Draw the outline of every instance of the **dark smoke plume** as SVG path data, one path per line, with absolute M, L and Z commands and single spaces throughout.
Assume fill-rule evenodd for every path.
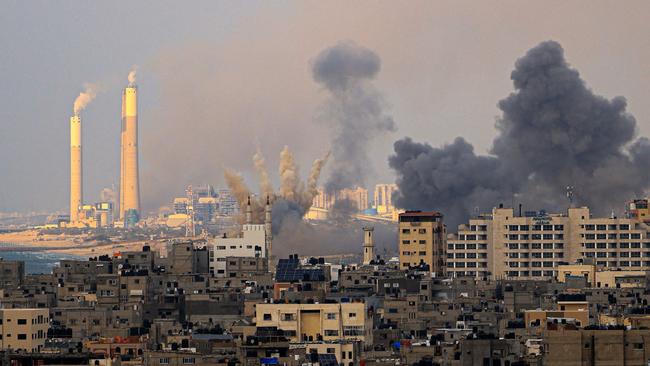
M 325 187 L 328 192 L 335 192 L 345 188 L 353 188 L 357 186 L 364 186 L 364 180 L 371 171 L 368 154 L 369 145 L 373 138 L 395 130 L 395 124 L 391 116 L 385 113 L 383 99 L 370 82 L 379 72 L 381 63 L 380 59 L 373 51 L 349 42 L 343 42 L 321 52 L 314 61 L 312 69 L 314 80 L 324 86 L 332 96 L 326 105 L 324 119 L 332 126 L 332 139 L 331 143 L 332 157 L 329 177 Z
M 494 140 L 490 156 L 476 156 L 473 147 L 461 138 L 457 138 L 453 144 L 437 148 L 413 142 L 409 137 L 395 143 L 395 154 L 389 158 L 389 165 L 397 172 L 399 189 L 396 199 L 399 206 L 414 209 L 436 209 L 443 212 L 452 230 L 478 208 L 484 213 L 500 202 L 511 204 L 523 203 L 526 207 L 562 210 L 569 206 L 565 193 L 568 186 L 574 187 L 577 204 L 589 206 L 596 215 L 604 215 L 622 206 L 625 200 L 642 195 L 650 184 L 650 172 L 647 168 L 650 158 L 650 142 L 645 138 L 635 139 L 636 121 L 626 110 L 626 101 L 622 96 L 610 100 L 594 94 L 580 77 L 578 71 L 570 67 L 565 59 L 562 47 L 557 42 L 549 41 L 538 45 L 517 61 L 511 75 L 515 91 L 497 104 L 504 115 L 495 123 L 499 134 Z

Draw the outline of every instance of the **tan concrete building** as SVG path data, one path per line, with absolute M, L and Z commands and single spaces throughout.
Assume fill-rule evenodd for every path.
M 446 229 L 443 223 L 443 214 L 436 212 L 408 211 L 399 215 L 399 247 L 400 269 L 405 270 L 409 268 L 423 264 L 429 265 L 429 271 L 437 276 L 445 276 L 446 236 Z
M 261 303 L 256 305 L 256 327 L 276 327 L 284 331 L 291 342 L 310 341 L 358 340 L 370 345 L 372 344 L 372 317 L 368 315 L 367 304 L 363 302 L 352 302 L 350 303 L 333 303 L 309 304 L 283 303 L 279 304 Z
M 601 268 L 591 264 L 573 264 L 569 265 L 562 265 L 558 266 L 558 273 L 557 278 L 558 282 L 564 283 L 568 276 L 584 277 L 587 281 L 588 286 L 600 288 L 628 288 L 645 287 L 645 278 L 646 272 L 639 270 L 609 270 Z
M 459 225 L 457 233 L 449 235 L 447 239 L 447 256 L 446 261 L 447 271 L 450 275 L 501 278 L 546 279 L 558 276 L 558 265 L 578 262 L 586 259 L 594 261 L 598 268 L 633 270 L 650 270 L 650 226 L 630 218 L 592 218 L 588 207 L 570 208 L 566 214 L 548 214 L 544 212 L 528 213 L 524 215 L 516 214 L 512 208 L 494 208 L 490 214 L 471 219 L 468 224 Z
M 45 308 L 34 308 L 30 309 L 0 309 L 0 349 L 24 350 L 30 352 L 39 352 L 44 346 L 49 326 L 49 309 Z
M 547 331 L 544 336 L 544 345 L 543 364 L 550 366 L 556 365 L 569 366 L 596 365 L 615 365 L 619 366 L 638 365 L 646 365 L 650 357 L 650 330 L 571 330 L 559 329 L 555 331 Z

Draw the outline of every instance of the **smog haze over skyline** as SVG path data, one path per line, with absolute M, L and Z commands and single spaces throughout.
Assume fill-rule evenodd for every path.
M 289 145 L 305 179 L 312 161 L 336 147 L 331 165 L 326 165 L 320 183 L 325 184 L 336 167 L 337 152 L 358 149 L 353 140 L 341 142 L 341 136 L 364 138 L 364 131 L 371 131 L 372 138 L 362 144 L 362 156 L 370 157 L 367 167 L 354 160 L 344 171 L 360 166 L 368 169 L 364 177 L 346 177 L 371 189 L 375 183 L 396 181 L 395 171 L 389 167 L 388 158 L 394 154 L 393 143 L 407 136 L 437 148 L 451 143 L 460 135 L 481 155 L 488 154 L 498 133 L 494 123 L 504 114 L 497 104 L 515 91 L 511 77 L 516 61 L 544 41 L 552 40 L 560 44 L 569 67 L 578 71 L 588 90 L 609 100 L 622 95 L 628 102 L 623 112 L 634 117 L 638 136 L 650 136 L 650 25 L 647 21 L 648 2 L 442 2 L 376 3 L 318 2 L 138 2 L 127 5 L 110 2 L 61 2 L 7 2 L 0 14 L 0 156 L 0 212 L 54 210 L 67 211 L 69 182 L 69 122 L 75 98 L 91 83 L 97 96 L 80 112 L 84 122 L 84 202 L 97 202 L 101 188 L 119 185 L 120 91 L 127 83 L 127 74 L 137 65 L 139 93 L 140 172 L 142 203 L 146 212 L 167 204 L 189 184 L 207 183 L 224 186 L 224 168 L 236 169 L 252 182 L 257 179 L 251 158 L 259 148 L 270 167 L 277 167 L 283 147 Z M 361 131 L 340 134 L 359 113 L 370 120 Z M 353 81 L 352 96 L 341 97 L 340 74 Z M 346 72 L 333 75 L 322 67 L 330 62 Z M 272 169 L 269 174 L 277 187 L 278 172 Z M 635 141 L 629 135 L 616 143 Z

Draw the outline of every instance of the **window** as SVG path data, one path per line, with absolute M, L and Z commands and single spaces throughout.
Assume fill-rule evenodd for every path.
M 191 357 L 184 357 L 182 361 L 183 364 L 194 364 L 195 362 L 195 358 Z
M 420 228 L 419 230 L 418 228 L 418 233 L 421 234 L 426 234 L 426 229 L 424 228 Z
M 448 250 L 453 250 L 454 248 L 454 244 L 448 244 Z
M 350 318 L 356 318 L 357 314 L 355 313 L 349 313 L 348 316 Z
M 17 337 L 18 340 L 25 340 L 27 339 L 26 334 L 18 334 Z
M 363 326 L 344 326 L 343 335 L 346 336 L 359 336 L 363 335 Z
M 159 360 L 159 364 L 163 364 L 165 365 L 170 363 L 170 359 L 165 357 L 166 358 L 160 358 Z
M 426 244 L 426 240 L 419 240 L 419 244 Z
M 263 315 L 263 320 L 268 321 L 272 320 L 272 317 L 270 313 L 266 313 L 264 314 Z
M 324 331 L 324 335 L 330 337 L 338 337 L 339 335 L 339 331 L 337 330 L 325 329 Z
M 27 324 L 27 320 L 25 319 L 18 319 L 17 322 L 18 325 L 23 325 Z
M 410 233 L 410 229 L 402 229 L 402 233 L 404 234 L 408 234 Z
M 292 313 L 283 313 L 282 316 L 282 320 L 285 321 L 291 321 L 295 320 L 295 315 Z
M 409 244 L 409 240 L 404 240 L 403 239 L 402 244 Z
M 465 249 L 465 245 L 463 244 L 456 244 L 455 247 L 456 250 L 463 250 Z
M 466 246 L 468 250 L 475 249 L 476 249 L 476 244 L 467 244 Z
M 327 313 L 327 319 L 330 320 L 334 320 L 338 317 L 335 316 L 338 314 L 334 313 Z

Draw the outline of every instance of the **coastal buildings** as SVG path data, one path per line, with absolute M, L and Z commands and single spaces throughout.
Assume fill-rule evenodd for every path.
M 625 270 L 650 270 L 650 227 L 641 221 L 623 217 L 593 218 L 587 207 L 569 208 L 566 213 L 554 214 L 543 212 L 515 213 L 515 209 L 499 207 L 492 210 L 491 214 L 470 219 L 468 223 L 459 225 L 457 233 L 448 235 L 446 266 L 450 276 L 463 276 L 501 278 L 550 279 L 558 276 L 558 266 L 562 264 L 590 261 L 600 267 Z

